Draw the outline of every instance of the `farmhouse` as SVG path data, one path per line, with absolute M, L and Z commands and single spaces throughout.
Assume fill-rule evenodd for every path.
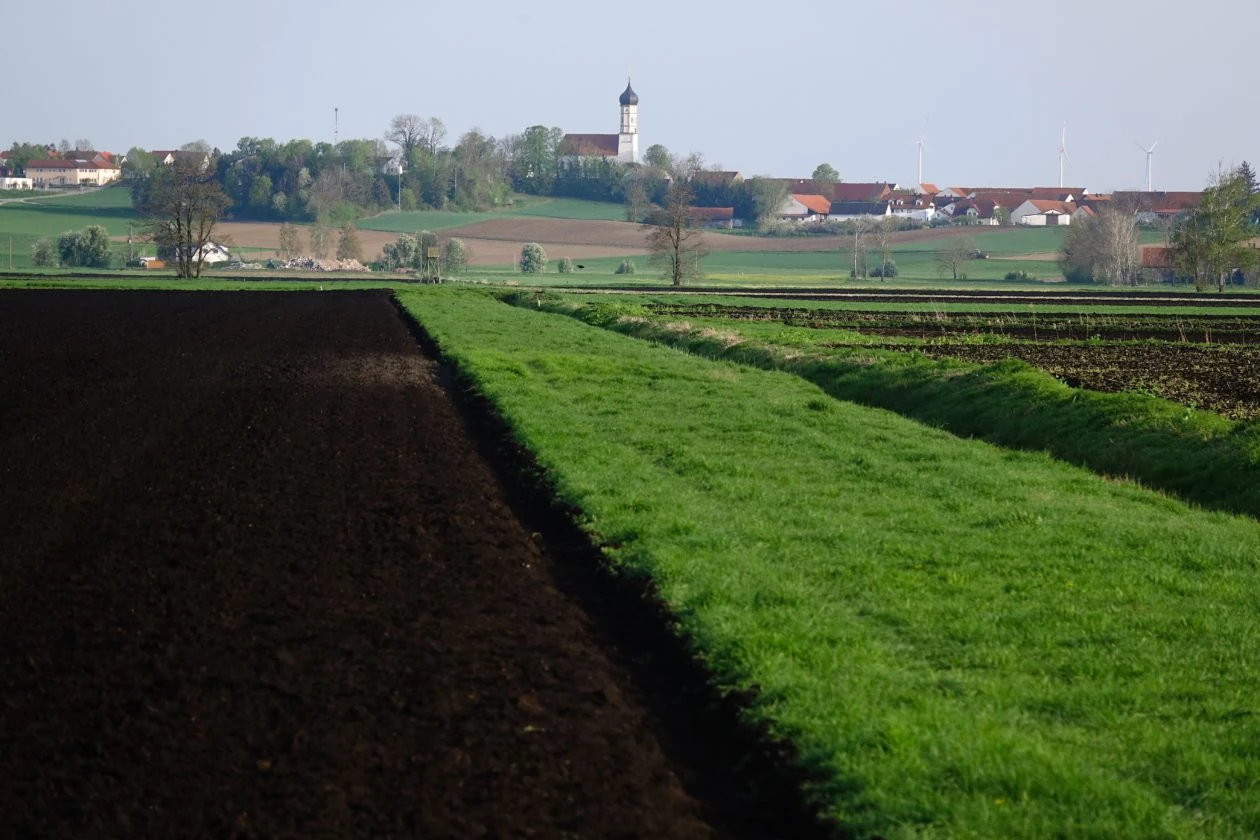
M 1011 220 L 1013 224 L 1027 226 L 1067 226 L 1071 224 L 1074 205 L 1061 201 L 1029 199 L 1018 206 L 1011 213 Z
M 688 212 L 693 219 L 704 227 L 720 229 L 731 229 L 734 225 L 734 207 L 689 207 Z
M 831 206 L 831 202 L 820 195 L 806 194 L 790 194 L 781 207 L 778 214 L 781 220 L 814 222 L 823 220 L 828 216 Z
M 1153 224 L 1161 221 L 1174 219 L 1199 206 L 1202 200 L 1203 192 L 1183 191 L 1178 192 L 1160 191 L 1151 192 L 1141 191 L 1116 191 L 1112 199 L 1118 206 L 1133 207 L 1138 224 Z
M 639 99 L 628 80 L 626 89 L 619 98 L 620 114 L 620 130 L 618 134 L 567 134 L 562 138 L 560 154 L 562 167 L 566 161 L 591 157 L 609 159 L 622 163 L 639 163 L 638 118 L 637 111 Z

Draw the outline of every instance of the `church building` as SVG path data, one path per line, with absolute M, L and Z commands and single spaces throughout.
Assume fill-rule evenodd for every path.
M 628 81 L 627 87 L 620 97 L 620 132 L 616 134 L 566 134 L 562 140 L 560 154 L 562 158 L 597 158 L 612 159 L 622 163 L 639 163 L 638 122 L 637 111 L 639 99 Z

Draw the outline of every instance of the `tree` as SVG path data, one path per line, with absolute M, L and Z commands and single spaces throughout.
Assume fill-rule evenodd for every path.
M 46 158 L 48 153 L 46 148 L 40 144 L 22 143 L 14 142 L 10 148 L 7 165 L 13 168 L 18 175 L 24 176 L 26 172 L 26 165 L 33 160 L 40 160 Z
M 34 243 L 32 247 L 32 265 L 39 267 L 53 266 L 56 262 L 57 255 L 52 242 L 46 238 L 41 238 Z
M 967 275 L 965 269 L 966 263 L 972 258 L 976 248 L 974 241 L 969 238 L 957 237 L 951 237 L 947 244 L 936 252 L 935 256 L 938 274 L 943 276 L 949 274 L 953 280 L 967 280 Z
M 876 219 L 865 215 L 852 219 L 850 248 L 852 263 L 850 275 L 853 279 L 865 278 L 869 276 L 869 261 L 867 255 L 870 235 L 878 223 Z
M 153 156 L 141 148 L 133 147 L 126 153 L 126 159 L 122 165 L 122 176 L 128 180 L 136 180 L 146 178 L 150 175 L 156 166 L 156 162 Z
M 111 255 L 109 234 L 103 226 L 92 225 L 80 231 L 69 231 L 59 236 L 56 245 L 56 251 L 62 265 L 68 267 L 84 267 L 105 268 L 109 266 Z
M 409 160 L 411 153 L 425 141 L 428 128 L 427 121 L 415 114 L 400 114 L 393 118 L 385 135 L 386 140 L 394 143 L 400 147 L 403 161 Z
M 450 238 L 444 245 L 442 251 L 442 261 L 445 272 L 452 274 L 460 274 L 465 270 L 468 260 L 468 254 L 467 249 L 463 241 L 457 238 Z
M 1199 207 L 1190 211 L 1174 230 L 1172 238 L 1172 256 L 1174 264 L 1186 274 L 1193 277 L 1197 290 L 1209 288 L 1214 278 L 1219 291 L 1223 291 L 1227 279 L 1236 271 L 1253 267 L 1257 261 L 1257 252 L 1247 244 L 1256 234 L 1256 226 L 1252 220 L 1260 206 L 1260 198 L 1249 191 L 1245 173 L 1235 169 L 1216 173 L 1203 194 Z
M 1134 214 L 1121 208 L 1103 207 L 1094 218 L 1083 218 L 1069 227 L 1060 252 L 1059 265 L 1068 281 L 1105 283 L 1112 285 L 1135 284 L 1138 278 L 1138 232 Z
M 393 270 L 413 265 L 416 261 L 417 243 L 415 236 L 404 234 L 398 238 L 395 242 L 386 244 L 382 250 L 382 254 L 388 268 Z
M 824 162 L 818 165 L 813 172 L 811 178 L 819 194 L 830 200 L 834 197 L 834 185 L 840 181 L 839 173 L 829 164 Z
M 702 233 L 691 212 L 693 196 L 688 184 L 674 180 L 667 191 L 665 204 L 651 214 L 643 229 L 652 264 L 661 268 L 663 276 L 674 286 L 681 286 L 685 281 L 699 279 L 703 276 L 702 261 L 707 252 Z
M 133 190 L 133 203 L 139 217 L 145 221 L 146 235 L 157 245 L 159 252 L 175 262 L 178 278 L 200 277 L 214 229 L 229 204 L 229 199 L 214 176 L 213 167 L 203 171 L 199 162 L 177 159 L 172 165 L 157 168 L 149 178 L 136 184 Z
M 528 243 L 522 247 L 520 262 L 520 272 L 539 274 L 544 272 L 547 264 L 547 257 L 543 248 L 538 243 Z
M 74 151 L 84 151 L 95 150 L 95 147 L 91 140 L 87 138 L 79 138 L 74 141 Z
M 298 228 L 294 225 L 287 222 L 281 225 L 279 232 L 279 254 L 284 260 L 293 259 L 299 256 L 300 248 Z
M 318 220 L 308 229 L 308 250 L 313 258 L 322 260 L 327 258 L 329 243 L 329 228 L 325 222 Z
M 675 160 L 668 148 L 661 144 L 653 144 L 645 151 L 644 160 L 646 165 L 655 169 L 664 174 L 671 174 L 675 168 Z
M 878 220 L 873 227 L 873 237 L 880 254 L 880 259 L 878 269 L 878 277 L 885 278 L 896 275 L 896 268 L 892 256 L 892 250 L 893 234 L 898 230 L 899 220 L 894 217 L 885 217 Z M 888 270 L 891 265 L 892 273 Z
M 336 255 L 339 260 L 352 260 L 363 261 L 363 250 L 361 241 L 356 228 L 351 222 L 346 222 L 341 229 Z
M 789 195 L 789 188 L 787 183 L 781 180 L 759 176 L 748 179 L 745 183 L 751 198 L 755 224 L 760 228 L 776 220 Z

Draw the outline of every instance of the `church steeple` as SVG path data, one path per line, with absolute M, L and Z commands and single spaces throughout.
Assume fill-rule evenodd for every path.
M 637 109 L 639 100 L 638 95 L 634 92 L 628 76 L 626 89 L 619 98 L 620 110 L 620 128 L 618 161 L 638 163 Z

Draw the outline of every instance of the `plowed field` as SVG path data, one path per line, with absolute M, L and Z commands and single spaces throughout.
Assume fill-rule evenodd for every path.
M 522 525 L 420 349 L 384 294 L 0 292 L 0 779 L 0 834 L 18 837 L 644 837 L 770 836 L 771 830 L 676 755 L 695 750 L 672 741 L 591 615 L 558 588 L 557 563 L 541 537 Z

